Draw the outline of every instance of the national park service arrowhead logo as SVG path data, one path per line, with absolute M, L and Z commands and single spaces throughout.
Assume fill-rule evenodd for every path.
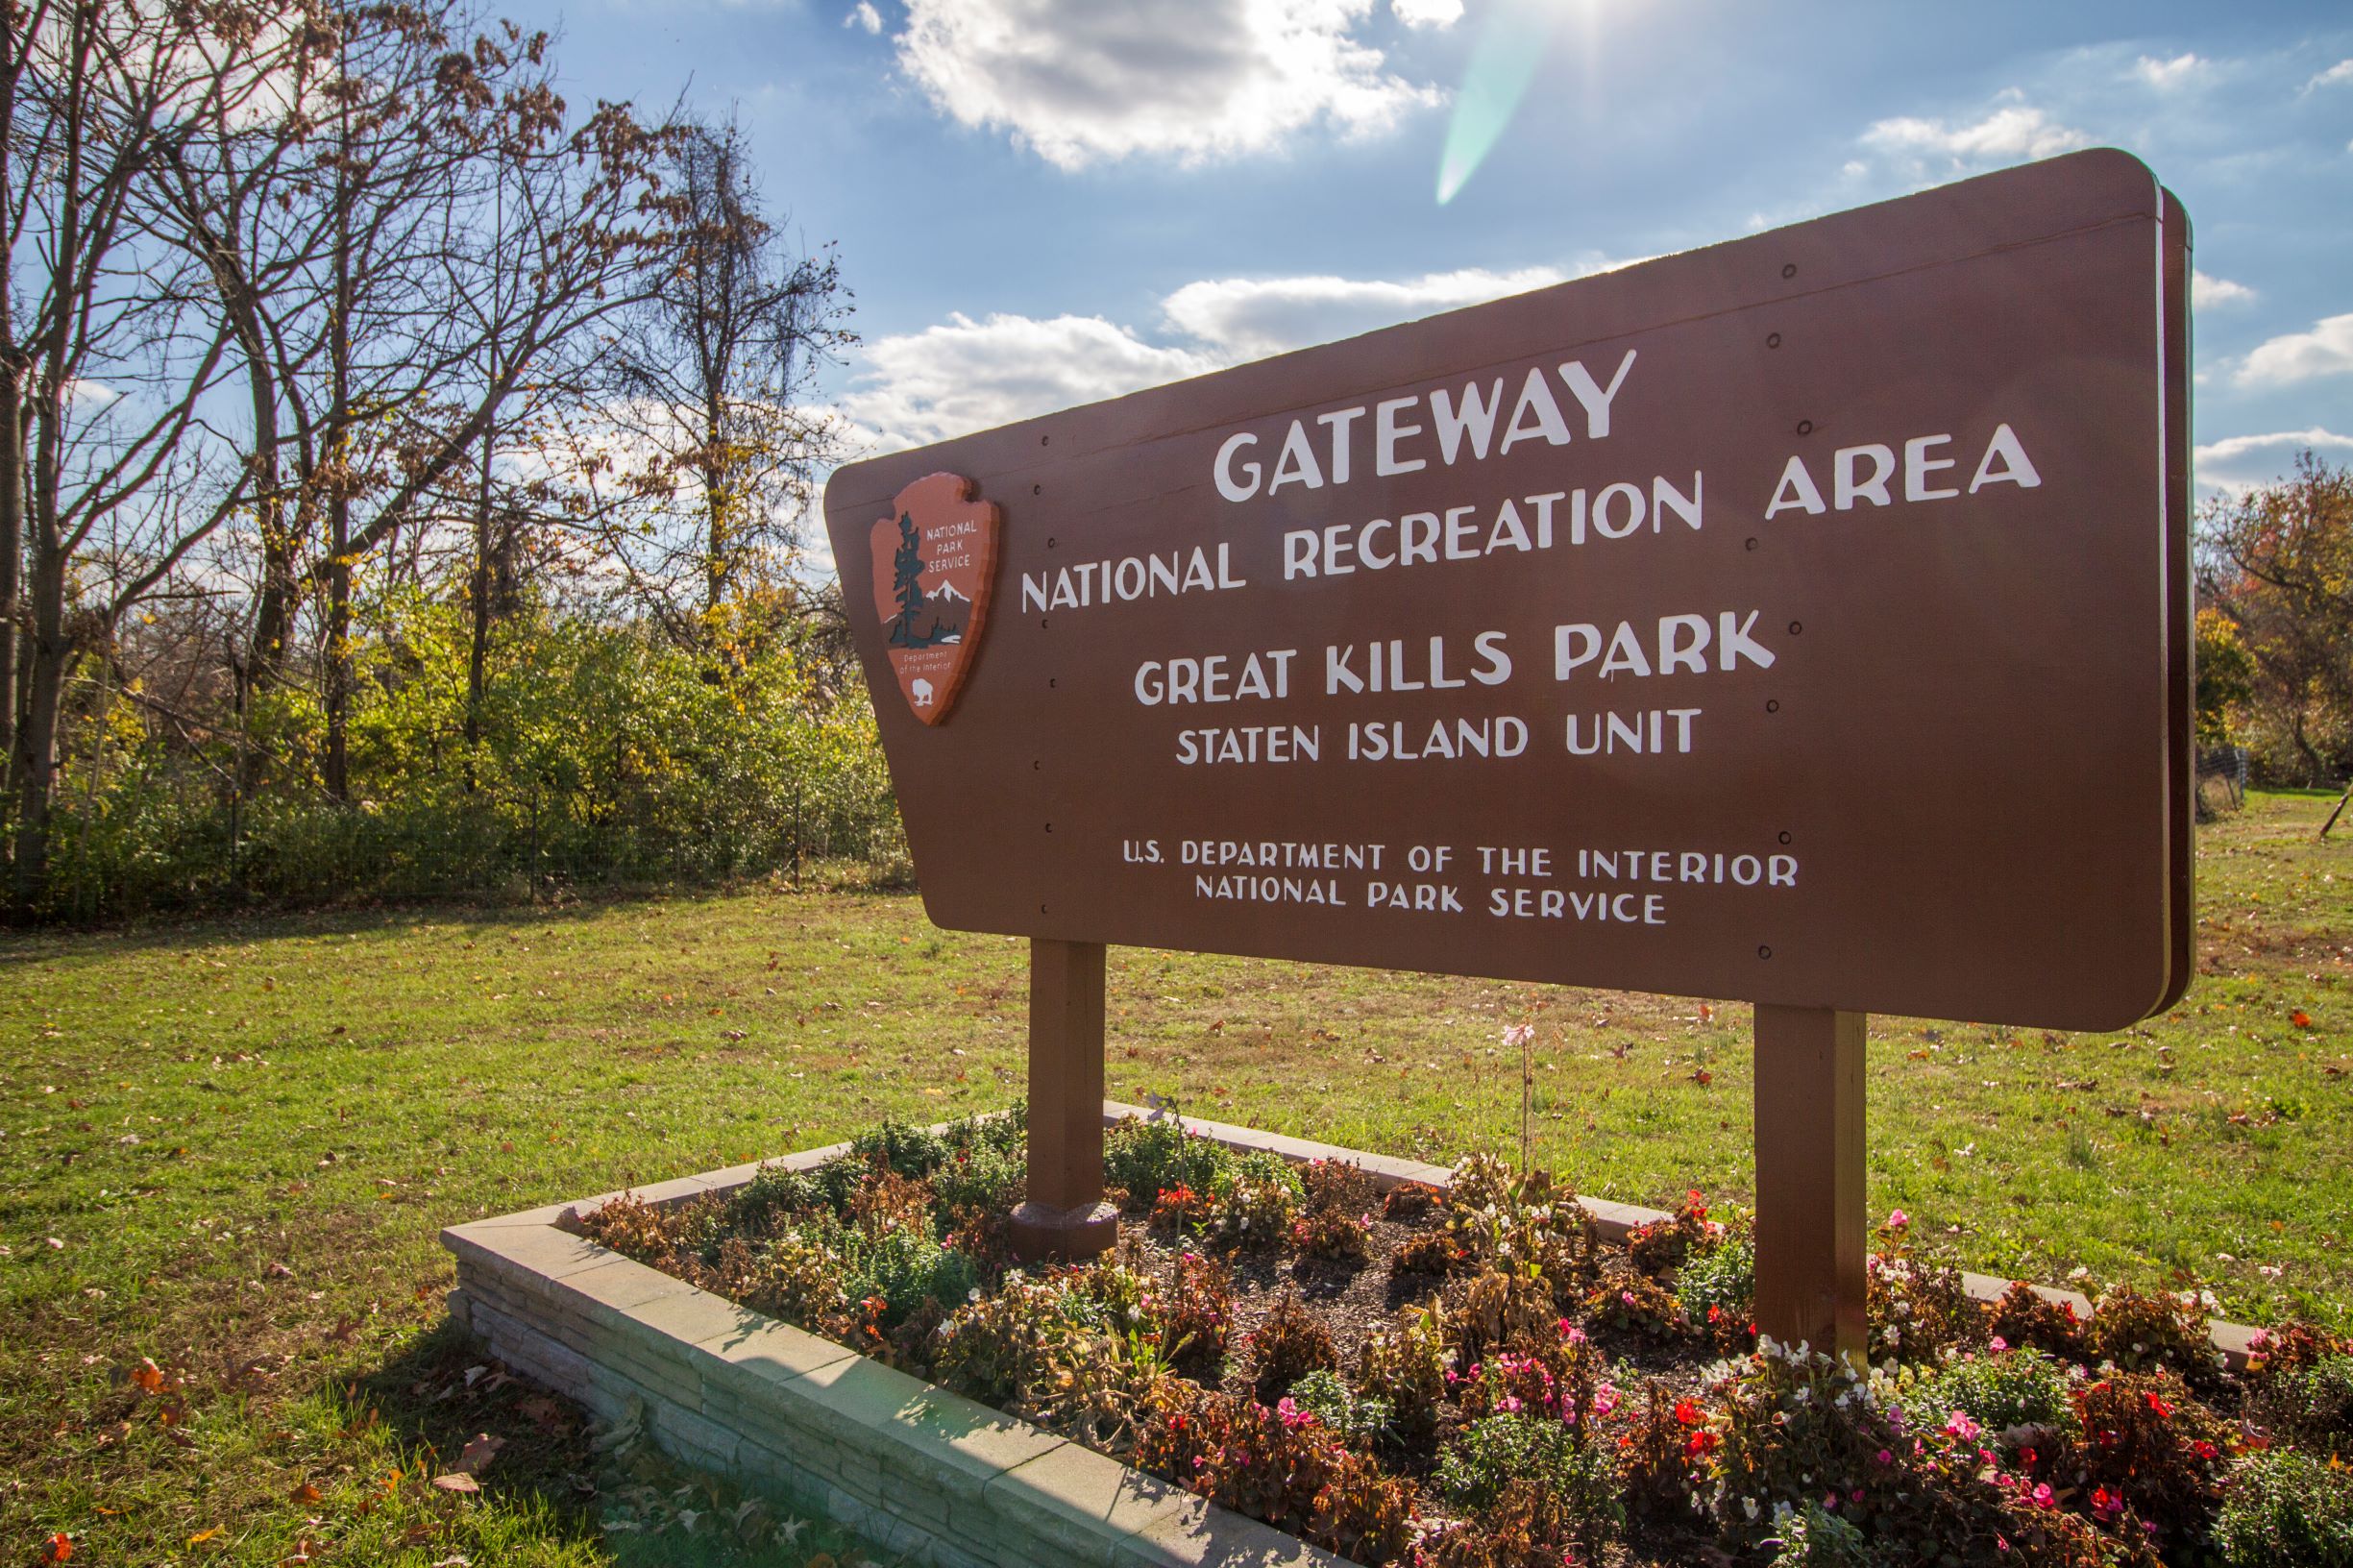
M 990 603 L 1001 525 L 1000 508 L 978 499 L 976 481 L 941 472 L 911 482 L 895 496 L 891 516 L 875 521 L 870 531 L 874 606 L 885 628 L 887 651 L 901 690 L 914 713 L 929 725 L 946 719 L 977 652 Z

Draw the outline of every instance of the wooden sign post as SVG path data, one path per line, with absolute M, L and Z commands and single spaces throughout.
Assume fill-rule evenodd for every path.
M 1754 1309 L 1759 1331 L 1782 1341 L 1860 1359 L 1865 1349 L 1866 1236 L 1864 1079 L 1866 1020 L 1863 1015 L 1822 1009 L 1760 1006 L 1755 1011 L 1754 1130 L 1756 1190 Z
M 1012 1216 L 1014 1251 L 1024 1262 L 1093 1257 L 1110 1247 L 1115 1237 L 1117 1212 L 1103 1195 L 1105 961 L 1104 944 L 1036 938 L 1030 944 L 1027 1194 Z
M 936 924 L 1032 941 L 1030 1189 L 1015 1229 L 1025 1257 L 1088 1255 L 1116 1229 L 1100 1194 L 1105 943 L 1743 1000 L 1756 1004 L 1759 1326 L 1779 1338 L 1857 1352 L 1864 1334 L 1863 1017 L 1875 1013 L 2078 1030 L 2120 1029 L 2172 1004 L 2191 975 L 2188 220 L 2146 167 L 2096 149 L 838 470 L 826 487 L 827 527 L 927 911 Z

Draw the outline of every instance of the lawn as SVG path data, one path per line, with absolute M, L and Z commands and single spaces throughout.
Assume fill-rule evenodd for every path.
M 910 895 L 765 891 L 533 910 L 375 910 L 0 940 L 0 1563 L 34 1560 L 63 1531 L 79 1562 L 602 1562 L 629 1555 L 646 1519 L 670 1519 L 663 1558 L 729 1531 L 740 1500 L 595 1446 L 572 1409 L 481 1371 L 445 1329 L 443 1224 L 835 1140 L 887 1113 L 927 1121 L 1011 1102 L 1021 1093 L 1024 951 L 1015 940 L 934 932 Z M 2200 977 L 2177 1010 L 2129 1033 L 2092 1036 L 1875 1018 L 1870 1061 L 1872 1207 L 1904 1209 L 1966 1265 L 2011 1276 L 2211 1285 L 2231 1318 L 2267 1324 L 2297 1313 L 2353 1328 L 2353 836 L 2315 843 L 2328 797 L 2257 795 L 2244 814 L 2202 833 Z M 1751 1189 L 1748 1010 L 1689 1000 L 1123 950 L 1112 956 L 1111 1092 L 1132 1101 L 1153 1091 L 1203 1115 L 1427 1160 L 1518 1146 L 1521 1064 L 1499 1041 L 1506 1024 L 1536 1023 L 1536 1158 L 1586 1193 L 1669 1205 L 1691 1186 L 1737 1202 Z M 468 1496 L 428 1485 L 483 1431 L 506 1441 Z M 786 1564 L 847 1544 L 808 1531 L 764 1555 Z

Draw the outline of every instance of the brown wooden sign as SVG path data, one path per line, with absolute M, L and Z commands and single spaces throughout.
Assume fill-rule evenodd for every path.
M 906 694 L 876 708 L 930 917 L 944 926 L 1087 943 L 1187 948 L 2041 1026 L 2117 1028 L 2158 1009 L 2188 976 L 2186 224 L 2144 165 L 2106 151 L 2080 154 L 840 470 L 827 489 L 828 523 L 870 685 Z M 969 598 L 972 623 L 953 643 L 906 619 L 906 551 L 993 505 L 1003 519 L 970 534 L 979 579 L 918 566 L 920 604 Z

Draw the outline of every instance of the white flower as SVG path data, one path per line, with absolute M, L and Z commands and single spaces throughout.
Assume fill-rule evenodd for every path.
M 1742 1504 L 1746 1517 L 1752 1522 L 1758 1518 L 1760 1510 L 1757 1501 L 1752 1497 L 1743 1497 Z

